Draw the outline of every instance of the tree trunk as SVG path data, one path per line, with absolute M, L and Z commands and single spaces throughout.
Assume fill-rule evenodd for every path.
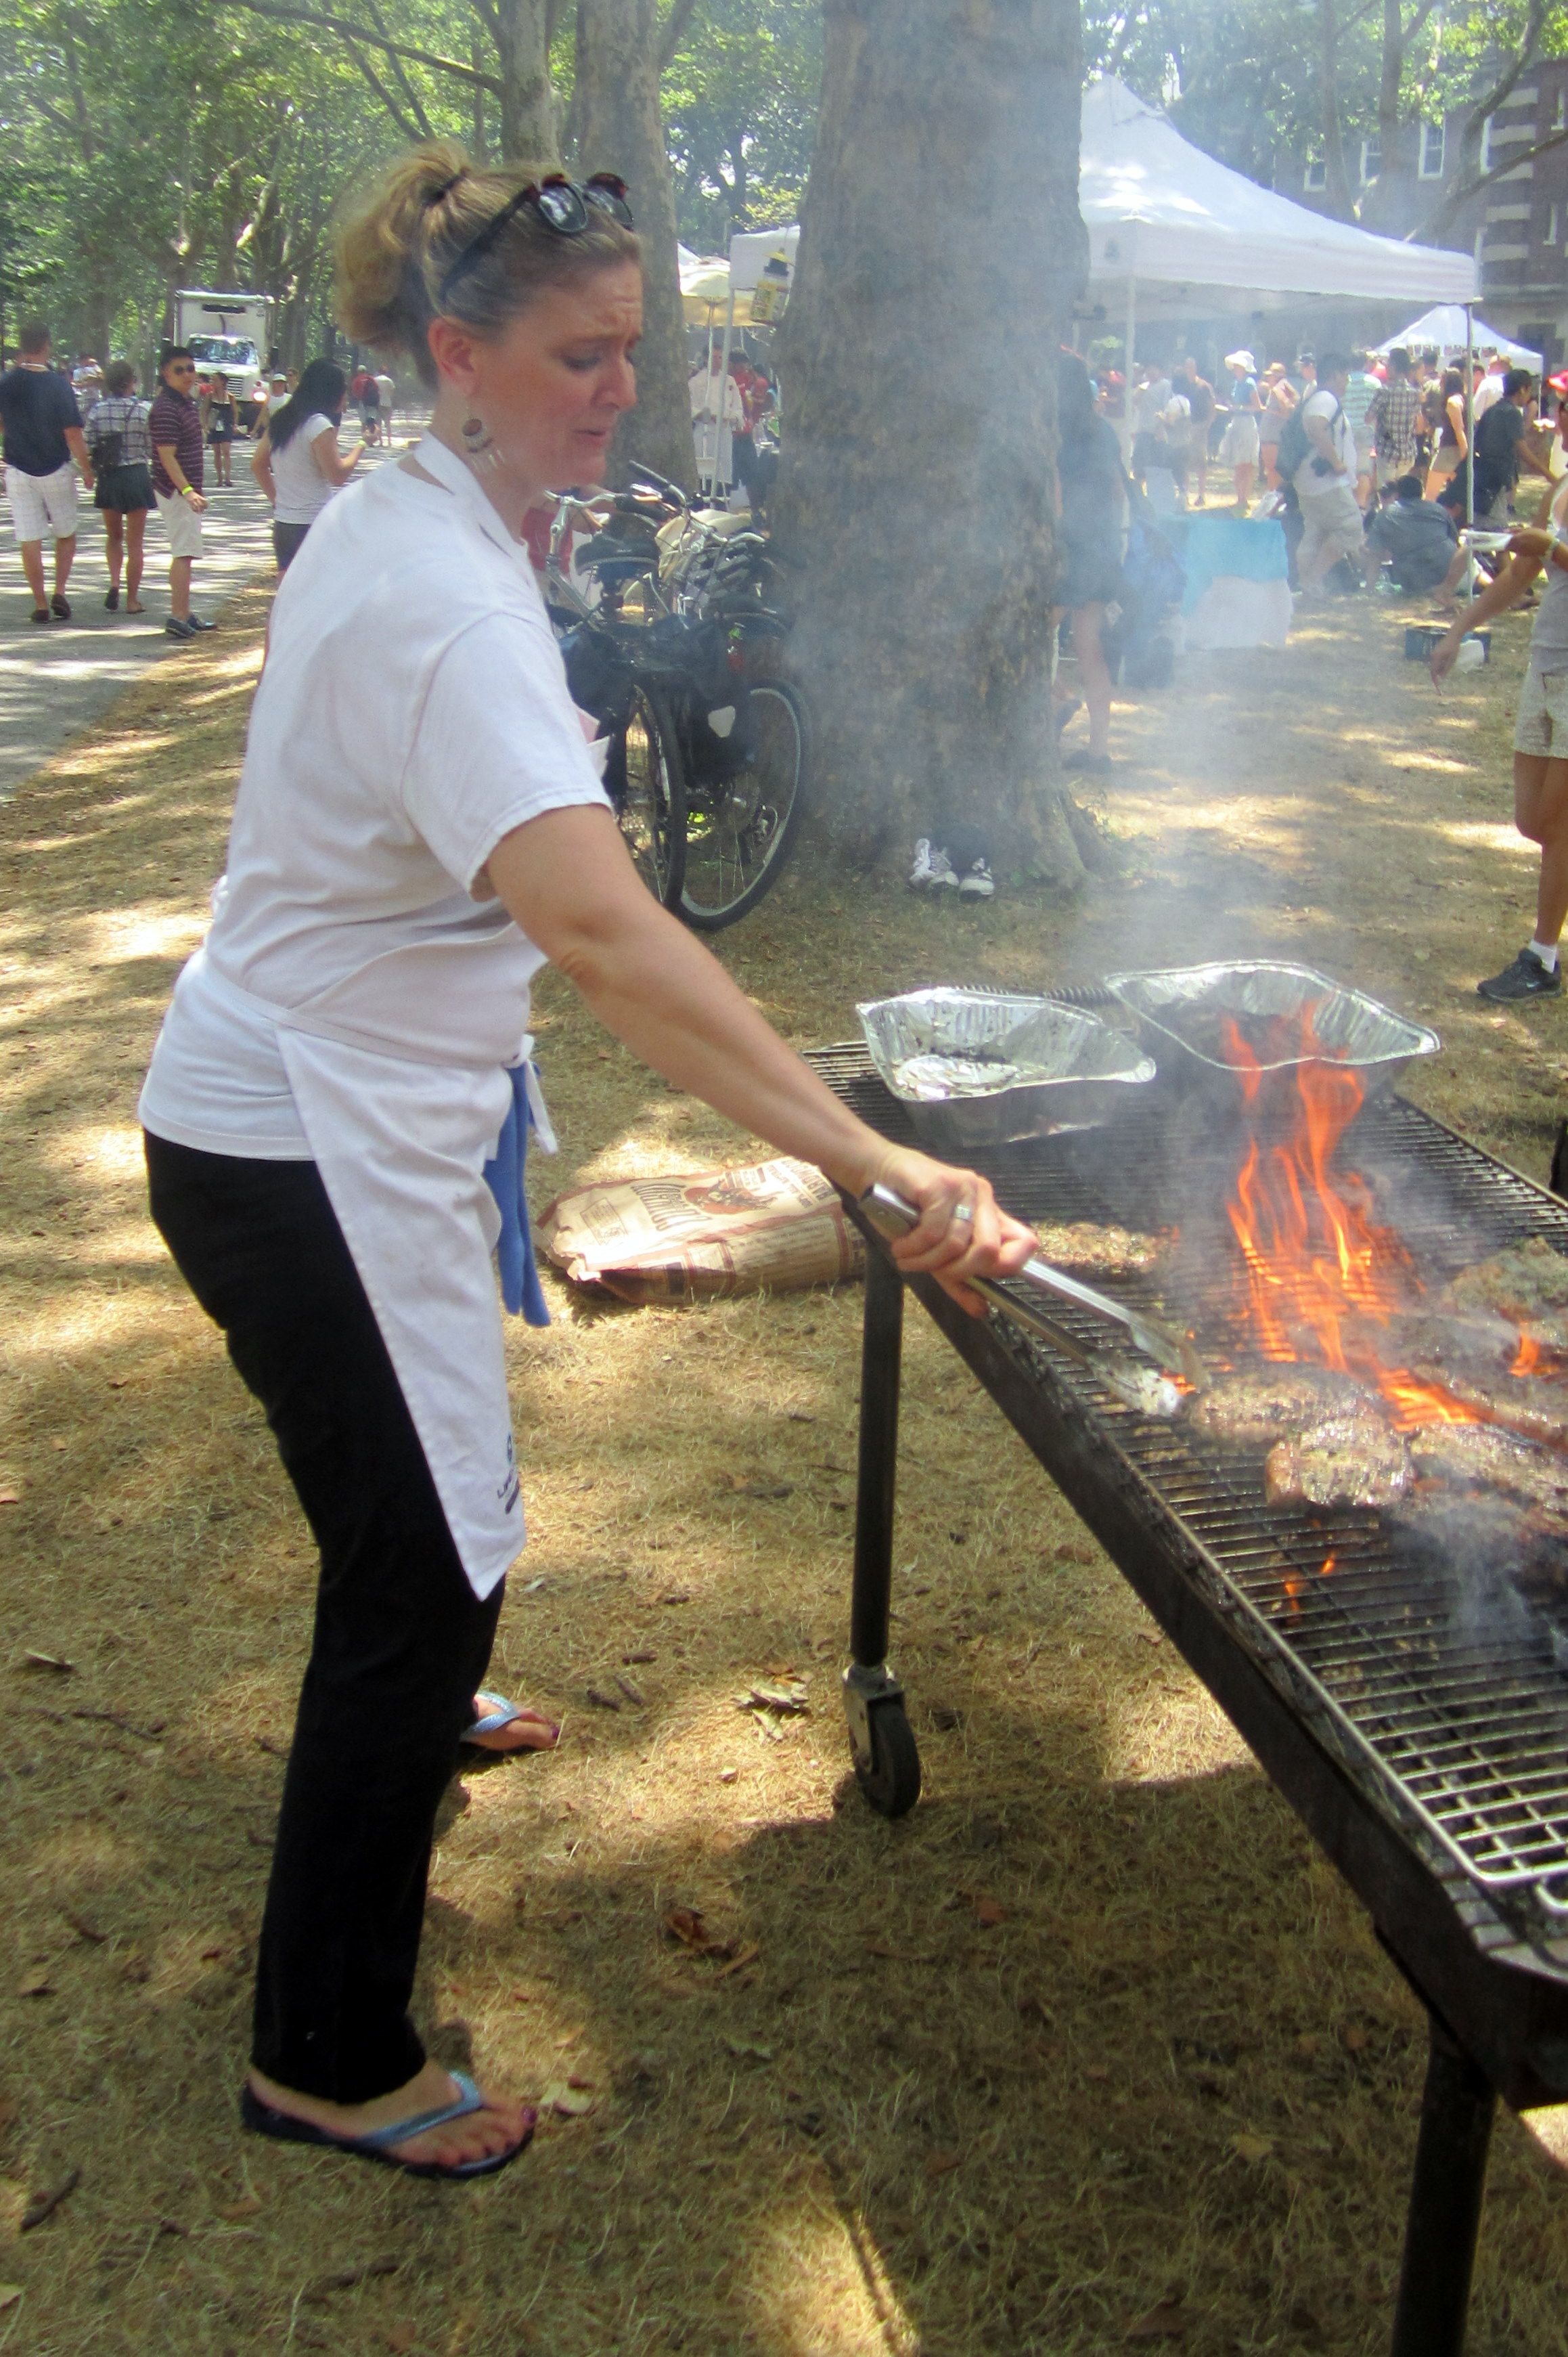
M 675 210 L 659 93 L 660 27 L 656 0 L 578 0 L 575 39 L 575 123 L 579 172 L 614 171 L 626 179 L 643 250 L 644 323 L 637 363 L 639 405 L 624 416 L 612 449 L 612 478 L 623 480 L 628 462 L 639 458 L 685 487 L 695 483 L 694 455 L 691 425 L 684 319 L 679 281 Z
M 1325 155 L 1325 181 L 1328 208 L 1335 216 L 1347 222 L 1354 221 L 1355 213 L 1345 156 L 1338 89 L 1338 48 L 1339 36 L 1335 0 L 1319 0 L 1319 90 Z
M 1058 783 L 1048 706 L 1054 584 L 1056 362 L 1087 256 L 1078 202 L 1080 55 L 1078 9 L 1068 0 L 827 0 L 822 106 L 795 289 L 779 341 L 786 435 L 774 529 L 782 552 L 795 561 L 793 655 L 814 702 L 824 813 L 843 857 L 861 865 L 954 818 L 973 823 L 989 839 L 993 859 L 1069 887 L 1083 878 L 1071 808 Z
M 559 161 L 558 133 L 554 98 L 549 68 L 544 0 L 493 0 L 492 27 L 498 52 L 501 83 L 499 132 L 503 160 L 551 165 Z

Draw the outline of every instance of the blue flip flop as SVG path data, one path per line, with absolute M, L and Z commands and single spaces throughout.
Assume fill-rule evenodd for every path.
M 520 2142 L 499 2154 L 457 2165 L 399 2160 L 391 2148 L 484 2108 L 485 2099 L 472 2079 L 458 2070 L 449 2073 L 460 2091 L 460 2101 L 358 2137 L 339 2136 L 309 2122 L 275 2110 L 257 2095 L 248 2083 L 242 2090 L 240 2109 L 242 2125 L 250 2131 L 276 2139 L 331 2149 L 392 2167 L 416 2178 L 462 2180 L 493 2174 L 510 2164 L 532 2139 L 538 2115 L 531 2106 L 525 2110 L 526 2127 Z
M 522 1715 L 521 1707 L 505 1696 L 494 1692 L 481 1690 L 476 1699 L 490 1707 L 470 1726 L 459 1739 L 464 1744 L 472 1744 L 478 1737 L 499 1730 Z M 543 1720 L 544 1724 L 554 1726 L 553 1722 Z M 560 1730 L 557 1726 L 554 1730 L 558 1738 Z M 540 1747 L 527 1746 L 522 1749 L 536 1749 Z

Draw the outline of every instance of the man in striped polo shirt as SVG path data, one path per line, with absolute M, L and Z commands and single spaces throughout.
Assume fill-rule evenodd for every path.
M 170 613 L 166 624 L 166 635 L 184 641 L 216 626 L 190 613 L 191 569 L 202 548 L 204 450 L 199 411 L 191 394 L 197 368 L 186 347 L 165 346 L 159 360 L 160 390 L 150 407 L 149 430 L 154 451 L 153 483 L 158 509 L 170 540 Z

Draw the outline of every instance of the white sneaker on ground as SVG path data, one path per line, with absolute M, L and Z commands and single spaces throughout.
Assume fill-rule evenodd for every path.
M 976 899 L 987 899 L 993 897 L 995 889 L 994 880 L 986 860 L 982 858 L 975 861 L 968 872 L 959 882 L 960 896 Z
M 910 888 L 956 888 L 959 879 L 945 852 L 933 846 L 929 838 L 919 838 L 915 846 L 915 858 L 908 878 Z

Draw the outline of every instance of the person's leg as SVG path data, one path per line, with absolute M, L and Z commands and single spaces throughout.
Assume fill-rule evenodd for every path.
M 43 544 L 41 539 L 19 542 L 18 551 L 27 582 L 33 597 L 35 612 L 48 613 L 48 598 L 43 557 Z
M 128 611 L 141 611 L 138 595 L 144 568 L 145 541 L 147 510 L 130 510 L 124 517 L 126 560 L 125 588 Z
M 59 597 L 63 596 L 72 565 L 77 545 L 77 534 L 73 532 L 56 538 L 54 551 L 54 597 Z
M 1112 683 L 1101 640 L 1101 628 L 1105 609 L 1101 603 L 1091 603 L 1074 609 L 1071 619 L 1071 640 L 1089 719 L 1089 752 L 1091 759 L 1108 759 L 1112 694 Z
M 190 608 L 192 560 L 189 556 L 176 556 L 171 559 L 169 576 L 171 618 L 180 620 L 188 620 Z
M 1534 942 L 1537 947 L 1555 948 L 1568 917 L 1568 758 L 1541 758 L 1516 752 L 1514 764 L 1515 823 L 1521 834 L 1540 845 L 1541 851 Z
M 259 1164 L 201 1153 L 147 1138 L 152 1215 L 201 1305 L 223 1329 L 231 1360 L 262 1405 L 320 1549 L 321 1569 L 314 1635 L 288 1762 L 258 1958 L 252 2082 L 265 2103 L 347 2135 L 450 2101 L 448 2075 L 428 2062 L 409 2015 L 435 1813 L 490 1651 L 502 1590 L 478 1599 L 466 1577 L 380 1330 L 314 1164 Z M 497 2104 L 435 2135 L 494 2152 L 519 2139 L 517 2107 Z
M 125 551 L 124 519 L 121 511 L 107 508 L 103 511 L 106 548 L 106 559 L 111 590 L 117 597 L 120 587 Z
M 1236 508 L 1244 514 L 1251 503 L 1257 470 L 1255 463 L 1239 459 L 1233 468 Z

